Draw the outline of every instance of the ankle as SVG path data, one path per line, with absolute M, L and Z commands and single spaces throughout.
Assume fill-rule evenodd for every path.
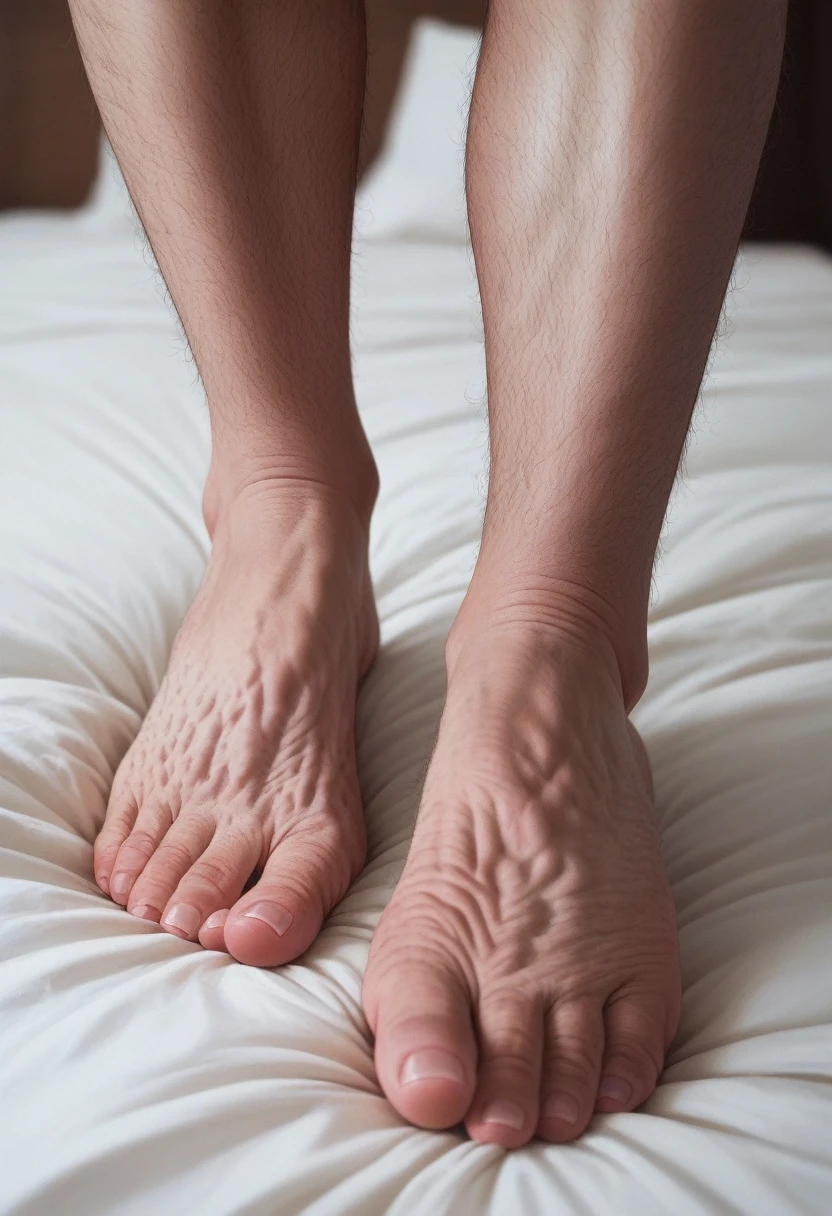
M 446 645 L 446 661 L 449 683 L 459 668 L 482 661 L 478 656 L 493 655 L 503 647 L 530 647 L 553 656 L 565 650 L 581 652 L 609 674 L 628 713 L 641 697 L 647 682 L 646 628 L 642 645 L 624 646 L 620 640 L 620 626 L 612 610 L 591 591 L 566 580 L 528 583 L 496 583 L 476 570 L 468 591 L 450 630 Z
M 221 498 L 211 536 L 213 550 L 228 554 L 242 555 L 267 552 L 276 546 L 284 547 L 292 536 L 302 537 L 307 532 L 322 553 L 340 549 L 350 562 L 368 549 L 369 522 L 343 489 L 313 475 L 291 475 L 280 473 L 252 479 L 236 487 L 234 493 Z
M 355 622 L 359 680 L 369 671 L 379 648 L 379 626 L 369 566 L 368 537 L 369 516 L 365 518 L 341 489 L 311 476 L 290 476 L 284 473 L 238 483 L 233 495 L 222 496 L 211 478 L 205 496 L 215 493 L 215 502 L 205 508 L 207 515 L 214 510 L 211 558 L 205 584 L 233 586 L 235 595 L 246 596 L 245 587 L 255 586 L 275 598 L 296 593 L 286 587 L 307 588 L 302 594 L 322 611 L 336 611 L 342 622 L 351 619 Z M 286 570 L 293 570 L 289 585 L 286 581 Z
M 335 513 L 345 511 L 358 521 L 366 537 L 379 490 L 378 470 L 368 444 L 365 439 L 351 456 L 345 455 L 338 468 L 328 467 L 325 461 L 318 459 L 295 460 L 285 455 L 278 459 L 263 456 L 259 458 L 236 458 L 215 447 L 203 495 L 203 517 L 212 540 L 223 519 L 233 511 L 237 514 L 241 507 L 264 510 L 269 502 L 290 496 L 322 505 L 330 504 Z

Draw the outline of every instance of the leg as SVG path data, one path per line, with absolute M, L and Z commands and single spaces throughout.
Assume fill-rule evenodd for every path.
M 377 488 L 376 470 L 356 412 L 351 381 L 348 324 L 351 225 L 364 80 L 364 33 L 361 0 L 138 0 L 72 0 L 73 19 L 106 126 L 193 349 L 206 389 L 212 427 L 212 464 L 203 505 L 213 544 L 205 579 L 176 641 L 167 675 L 136 740 L 117 772 L 104 826 L 95 846 L 95 875 L 103 890 L 137 916 L 158 921 L 171 932 L 263 966 L 285 962 L 304 950 L 363 863 L 364 837 L 353 741 L 356 688 L 377 648 L 377 625 L 367 566 L 367 531 Z M 246 896 L 240 894 L 255 869 L 263 874 Z
M 627 716 L 647 683 L 646 618 L 652 564 L 663 516 L 728 280 L 775 93 L 785 17 L 782 0 L 667 0 L 492 0 L 474 92 L 467 161 L 469 212 L 485 320 L 492 467 L 482 544 L 475 574 L 449 638 L 447 699 L 408 863 L 375 937 L 363 991 L 382 1084 L 396 1108 L 423 1126 L 450 1126 L 464 1117 L 474 1138 L 517 1147 L 536 1133 L 556 1142 L 575 1138 L 594 1112 L 632 1110 L 652 1093 L 679 1018 L 680 980 L 674 907 L 661 860 L 647 753 Z

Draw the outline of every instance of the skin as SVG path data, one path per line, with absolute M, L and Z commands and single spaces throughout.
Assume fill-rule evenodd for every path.
M 305 950 L 364 862 L 364 827 L 355 768 L 354 713 L 358 682 L 378 650 L 378 629 L 367 564 L 367 533 L 379 482 L 355 406 L 349 355 L 349 257 L 365 65 L 363 13 L 356 3 L 309 0 L 291 5 L 207 0 L 83 0 L 72 7 L 79 40 L 106 127 L 195 356 L 206 389 L 212 432 L 212 460 L 203 505 L 213 545 L 205 578 L 177 639 L 165 679 L 132 748 L 116 774 L 104 827 L 95 844 L 94 863 L 98 884 L 129 911 L 253 965 L 280 965 Z M 262 876 L 240 897 L 255 867 Z
M 398 1112 L 423 1128 L 465 1124 L 474 1139 L 516 1148 L 536 1134 L 556 1143 L 579 1136 L 594 1112 L 632 1110 L 652 1093 L 679 1018 L 680 978 L 674 907 L 661 860 L 647 753 L 627 716 L 647 684 L 646 620 L 652 565 L 666 505 L 724 295 L 773 102 L 786 21 L 781 0 L 492 0 L 475 86 L 466 161 L 469 212 L 485 325 L 492 466 L 480 558 L 446 646 L 448 693 L 409 858 L 373 940 L 363 991 L 381 1085 Z M 377 648 L 377 629 L 367 573 L 366 532 L 377 484 L 350 387 L 347 319 L 349 237 L 363 74 L 362 13 L 346 0 L 297 4 L 72 1 L 73 16 L 106 124 L 194 351 L 207 389 L 214 450 L 205 503 L 214 543 L 205 581 L 179 635 L 164 684 L 118 774 L 94 861 L 99 885 L 132 912 L 251 964 L 276 965 L 301 953 L 362 862 L 363 834 L 352 739 L 355 691 Z M 189 927 L 164 921 L 182 903 L 196 911 Z M 263 877 L 239 899 L 252 868 Z

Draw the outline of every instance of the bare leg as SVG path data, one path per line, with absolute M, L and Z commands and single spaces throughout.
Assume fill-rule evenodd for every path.
M 102 889 L 133 913 L 254 964 L 272 965 L 292 959 L 311 943 L 324 917 L 363 864 L 364 838 L 353 741 L 356 687 L 377 649 L 377 624 L 367 568 L 367 529 L 377 490 L 375 467 L 355 409 L 348 342 L 349 256 L 358 142 L 364 83 L 364 27 L 361 0 L 291 0 L 277 5 L 245 0 L 72 0 L 73 18 L 107 129 L 184 325 L 206 387 L 213 438 L 212 468 L 203 505 L 214 543 L 205 580 L 177 638 L 168 673 L 136 741 L 118 770 L 95 856 L 95 874 Z M 263 876 L 241 900 L 242 888 L 256 868 Z
M 492 0 L 476 83 L 468 145 L 468 202 L 486 329 L 492 468 L 482 547 L 473 580 L 447 643 L 448 695 L 412 847 L 403 876 L 375 936 L 365 983 L 365 1007 L 376 1036 L 376 1065 L 387 1096 L 406 1117 L 427 1127 L 451 1126 L 464 1117 L 474 1138 L 517 1147 L 536 1133 L 556 1142 L 580 1135 L 594 1111 L 632 1110 L 652 1093 L 677 1024 L 681 992 L 674 908 L 660 858 L 647 753 L 627 717 L 647 678 L 646 619 L 652 562 L 666 505 L 729 275 L 773 102 L 785 23 L 784 0 Z

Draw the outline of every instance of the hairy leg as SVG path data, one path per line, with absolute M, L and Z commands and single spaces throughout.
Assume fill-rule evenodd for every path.
M 359 0 L 72 0 L 73 18 L 104 122 L 193 350 L 208 395 L 213 457 L 203 505 L 213 545 L 206 576 L 175 643 L 168 672 L 139 735 L 116 774 L 105 823 L 95 846 L 95 874 L 102 889 L 135 914 L 250 963 L 272 965 L 293 958 L 310 944 L 326 915 L 364 862 L 364 833 L 354 758 L 355 692 L 377 649 L 377 625 L 367 566 L 367 532 L 378 485 L 375 466 L 355 408 L 350 367 L 348 320 L 351 227 L 365 67 L 363 8 Z M 263 872 L 254 887 L 239 898 L 253 871 Z
M 573 1139 L 594 1112 L 632 1110 L 652 1093 L 679 1018 L 680 986 L 675 912 L 661 860 L 647 753 L 627 717 L 647 679 L 646 621 L 651 570 L 664 512 L 726 288 L 774 99 L 785 20 L 784 0 L 492 0 L 474 91 L 467 157 L 468 205 L 485 322 L 492 471 L 480 556 L 447 646 L 448 696 L 408 862 L 373 942 L 364 991 L 382 1085 L 398 1111 L 423 1126 L 449 1126 L 464 1118 L 473 1137 L 513 1147 L 538 1134 L 554 1142 Z

